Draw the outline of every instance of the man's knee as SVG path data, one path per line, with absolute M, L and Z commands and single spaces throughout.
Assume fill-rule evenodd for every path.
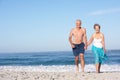
M 83 60 L 84 60 L 84 54 L 80 54 L 80 59 Z
M 75 60 L 78 61 L 79 59 L 79 57 L 77 56 L 75 56 Z

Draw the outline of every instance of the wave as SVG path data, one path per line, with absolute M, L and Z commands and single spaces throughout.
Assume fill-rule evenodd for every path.
M 36 71 L 41 72 L 75 72 L 75 65 L 58 65 L 46 66 L 41 65 L 37 66 L 0 66 L 0 71 L 5 71 L 3 70 L 8 71 L 20 71 L 33 72 L 33 71 L 38 72 Z M 105 64 L 101 66 L 101 71 L 104 72 L 120 72 L 120 65 L 109 65 Z M 95 65 L 93 64 L 87 64 L 89 65 L 85 65 L 85 72 L 94 72 L 95 70 Z

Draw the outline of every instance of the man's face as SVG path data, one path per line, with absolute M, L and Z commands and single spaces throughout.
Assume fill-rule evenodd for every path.
M 81 27 L 81 22 L 80 21 L 76 21 L 76 27 L 79 28 Z
M 99 26 L 95 26 L 95 30 L 97 33 L 101 31 L 100 30 Z

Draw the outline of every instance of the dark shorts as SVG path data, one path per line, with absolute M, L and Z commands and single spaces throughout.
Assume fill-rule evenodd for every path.
M 83 42 L 80 44 L 74 44 L 75 46 L 75 48 L 72 48 L 74 56 L 79 56 L 80 53 L 84 54 L 84 50 L 85 52 L 84 48 L 85 44 Z

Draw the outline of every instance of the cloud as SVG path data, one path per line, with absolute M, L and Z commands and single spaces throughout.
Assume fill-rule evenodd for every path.
M 108 14 L 112 13 L 116 13 L 120 12 L 120 8 L 112 8 L 112 9 L 100 10 L 92 12 L 87 15 L 91 16 L 95 16 Z

